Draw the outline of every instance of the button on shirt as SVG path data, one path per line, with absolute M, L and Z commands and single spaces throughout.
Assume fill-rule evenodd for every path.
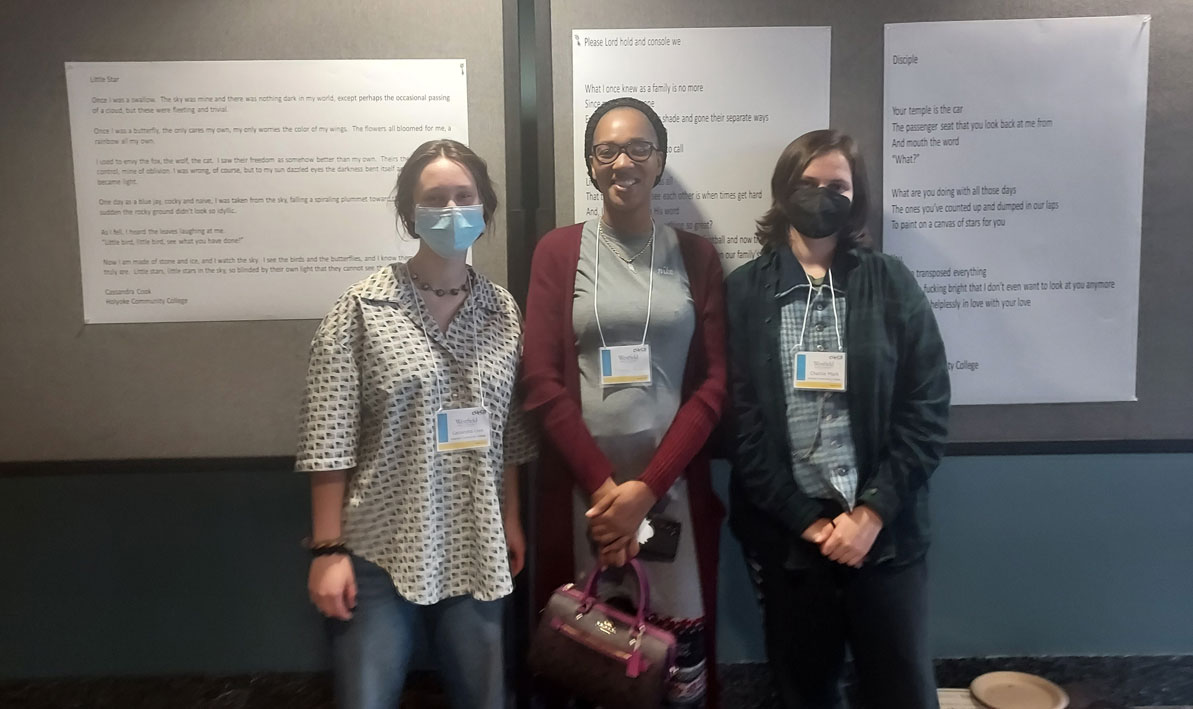
M 798 261 L 788 248 L 779 251 L 780 274 L 776 297 L 781 303 L 780 343 L 786 403 L 787 425 L 792 467 L 796 481 L 802 491 L 811 497 L 838 501 L 848 511 L 855 506 L 858 477 L 846 393 L 794 389 L 794 356 L 797 351 L 845 352 L 846 299 L 843 283 L 835 282 L 836 319 L 833 310 L 833 296 L 826 278 L 821 286 L 812 285 Z M 802 346 L 800 342 L 801 328 L 804 329 Z M 837 339 L 838 327 L 841 341 Z
M 519 309 L 508 292 L 469 269 L 472 288 L 444 334 L 422 303 L 403 264 L 394 264 L 349 288 L 322 322 L 312 342 L 308 375 L 301 413 L 296 471 L 351 470 L 345 497 L 344 531 L 348 546 L 360 556 L 388 570 L 401 597 L 423 605 L 462 595 L 493 601 L 513 591 L 502 521 L 502 482 L 504 466 L 523 464 L 535 456 L 534 442 L 524 414 L 512 397 L 522 348 Z M 437 410 L 480 406 L 482 389 L 492 428 L 490 448 L 437 453 L 433 421 Z

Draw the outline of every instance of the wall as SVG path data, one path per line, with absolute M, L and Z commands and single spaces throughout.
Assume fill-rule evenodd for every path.
M 297 542 L 307 533 L 306 478 L 280 469 L 192 472 L 105 473 L 0 477 L 0 514 L 5 536 L 0 548 L 0 679 L 33 677 L 303 671 L 325 667 L 320 622 L 305 598 L 306 559 Z M 1193 454 L 1140 454 L 1128 455 L 961 457 L 948 460 L 934 478 L 935 544 L 931 558 L 933 606 L 931 622 L 935 654 L 942 657 L 1005 655 L 1193 654 L 1193 617 L 1187 604 L 1193 593 L 1193 517 Z M 758 615 L 736 543 L 728 535 L 723 543 L 720 640 L 723 662 L 760 661 L 763 657 Z
M 293 455 L 295 420 L 315 320 L 84 325 L 72 157 L 63 62 L 110 61 L 464 58 L 468 65 L 469 143 L 486 160 L 499 189 L 498 224 L 505 224 L 506 149 L 503 5 L 497 0 L 475 0 L 465 4 L 355 0 L 94 0 L 90 2 L 11 0 L 0 4 L 0 135 L 4 136 L 5 158 L 0 164 L 0 193 L 7 197 L 3 218 L 5 275 L 0 281 L 0 312 L 10 347 L 0 347 L 0 369 L 7 377 L 0 403 L 0 461 L 49 461 Z M 499 228 L 478 243 L 473 255 L 478 268 L 504 284 L 506 271 L 506 229 Z
M 1193 518 L 1187 507 L 1193 496 L 1193 454 L 1106 455 L 963 457 L 947 459 L 932 480 L 934 544 L 930 556 L 932 645 L 936 657 L 977 657 L 1001 655 L 1136 655 L 1193 653 L 1193 616 L 1187 609 L 1193 593 Z M 721 647 L 726 662 L 760 660 L 764 655 L 758 615 L 735 541 L 722 544 Z
M 1193 3 L 1176 0 L 937 0 L 868 1 L 851 3 L 688 0 L 606 0 L 600 3 L 564 3 L 535 0 L 550 5 L 550 24 L 538 27 L 539 41 L 548 45 L 553 93 L 541 111 L 553 113 L 556 215 L 563 224 L 573 220 L 573 159 L 583 149 L 572 144 L 572 29 L 752 26 L 828 26 L 832 27 L 830 122 L 858 139 L 874 195 L 882 192 L 884 23 L 1141 14 L 1151 14 L 1140 277 L 1137 401 L 1038 405 L 960 406 L 951 411 L 950 430 L 953 442 L 1025 442 L 1127 440 L 1190 440 L 1193 436 L 1193 366 L 1173 367 L 1170 363 L 1193 361 L 1193 328 L 1184 303 L 1193 297 L 1193 283 L 1182 271 L 1193 259 L 1193 240 L 1186 238 L 1185 191 L 1193 148 Z M 882 244 L 881 200 L 875 198 L 869 222 L 872 236 Z M 768 181 L 772 166 L 762 168 Z
M 308 530 L 306 479 L 273 466 L 242 463 L 214 471 L 152 462 L 133 472 L 90 471 L 73 464 L 71 474 L 42 474 L 43 468 L 5 466 L 0 492 L 0 678 L 318 670 L 325 666 L 320 621 L 305 599 L 306 559 L 297 542 Z M 293 400 L 301 380 L 305 341 L 315 323 L 234 325 L 236 338 L 269 367 L 250 387 L 225 385 L 237 361 L 209 330 L 162 326 L 138 330 L 81 330 L 62 60 L 371 57 L 393 54 L 392 27 L 410 28 L 410 14 L 392 3 L 286 3 L 176 3 L 182 15 L 140 0 L 81 4 L 13 0 L 0 11 L 5 133 L 25 147 L 4 163 L 0 184 L 13 203 L 36 206 L 8 212 L 3 220 L 9 265 L 35 277 L 37 288 L 1 288 L 23 347 L 5 351 L 18 366 L 5 367 L 8 408 L 0 422 L 9 450 L 33 451 L 46 460 L 115 455 L 130 441 L 114 424 L 105 446 L 89 452 L 62 447 L 82 418 L 111 423 L 114 407 L 129 405 L 128 392 L 115 387 L 79 398 L 79 381 L 114 362 L 78 355 L 55 373 L 56 393 L 48 396 L 27 372 L 47 353 L 113 336 L 139 355 L 115 363 L 134 371 L 159 370 L 169 395 L 177 385 L 217 410 L 242 410 L 278 426 L 223 451 L 185 449 L 207 427 L 177 419 L 176 397 L 163 396 L 152 412 L 170 425 L 175 455 L 287 454 Z M 934 646 L 937 656 L 1193 653 L 1193 544 L 1193 454 L 961 457 L 947 460 L 934 480 L 936 546 L 931 554 Z M 722 660 L 736 662 L 762 659 L 758 615 L 735 542 L 726 535 L 722 564 Z M 834 54 L 851 67 L 870 64 L 881 19 L 867 15 L 865 31 L 834 28 Z M 470 89 L 484 92 L 472 111 L 473 125 L 503 115 L 500 81 L 475 81 L 484 65 L 470 63 Z M 1155 42 L 1190 52 L 1177 24 L 1160 21 L 1184 10 L 1172 1 L 1146 3 L 1132 11 L 1157 13 Z M 879 125 L 858 93 L 837 92 L 833 115 L 851 116 L 853 131 L 872 138 Z M 1166 61 L 1152 69 L 1153 82 L 1175 96 L 1187 81 L 1188 62 Z M 1175 246 L 1189 240 L 1146 241 L 1152 262 L 1180 268 Z M 495 130 L 479 147 L 501 175 L 500 132 Z M 402 55 L 427 56 L 442 49 L 427 37 L 413 37 Z M 1121 1 L 1069 6 L 1069 12 L 1123 11 Z M 711 24 L 738 9 L 696 12 L 689 24 Z M 437 5 L 422 25 L 445 26 L 458 18 Z M 495 273 L 506 265 L 496 241 L 484 263 Z M 1176 219 L 1183 202 L 1161 198 L 1165 219 Z M 875 64 L 864 74 L 867 90 L 879 88 Z M 495 33 L 500 22 L 493 15 L 473 25 Z M 1027 3 L 1004 3 L 1008 13 L 1029 14 Z M 1187 361 L 1179 347 L 1164 353 L 1171 362 Z M 323 48 L 286 44 L 314 36 Z M 1151 298 L 1181 308 L 1164 290 Z M 159 445 L 166 436 L 144 435 L 146 446 Z M 1152 192 L 1184 189 L 1179 179 Z M 49 329 L 38 308 L 55 310 Z M 1171 327 L 1178 319 L 1157 318 L 1158 329 Z M 560 138 L 562 155 L 570 155 L 570 138 Z M 174 372 L 168 364 L 203 361 Z M 1164 377 L 1169 368 L 1155 368 L 1147 377 Z

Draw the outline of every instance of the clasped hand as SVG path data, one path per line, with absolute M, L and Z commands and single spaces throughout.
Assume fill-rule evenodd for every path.
M 588 519 L 590 535 L 598 546 L 601 566 L 622 566 L 638 554 L 637 531 L 646 515 L 656 502 L 656 496 L 646 484 L 634 479 L 618 485 L 611 480 L 607 480 L 592 496 L 592 507 L 585 513 Z
M 812 523 L 802 534 L 802 538 L 819 546 L 822 554 L 831 560 L 855 568 L 860 568 L 871 548 L 883 524 L 882 519 L 870 508 L 863 505 L 857 507 L 849 513 L 842 513 L 832 520 L 821 518 Z

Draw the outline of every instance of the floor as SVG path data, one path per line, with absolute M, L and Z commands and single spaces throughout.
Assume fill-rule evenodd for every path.
M 151 678 L 115 678 L 0 682 L 0 709 L 330 709 L 334 706 L 330 678 L 324 674 L 274 674 L 262 676 Z M 724 692 L 722 705 L 727 709 L 770 709 L 778 706 L 768 678 L 756 667 L 728 666 L 723 669 Z M 400 709 L 446 709 L 447 705 L 433 675 L 417 674 L 411 677 Z M 1126 705 L 1107 700 L 1105 691 L 1082 683 L 1065 686 L 1071 697 L 1070 709 L 1131 709 Z M 1150 705 L 1145 709 L 1193 709 L 1191 705 Z M 952 693 L 954 699 L 951 709 L 962 709 L 955 701 L 959 694 Z

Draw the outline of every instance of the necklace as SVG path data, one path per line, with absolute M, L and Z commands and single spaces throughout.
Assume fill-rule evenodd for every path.
M 632 271 L 637 271 L 632 262 L 652 246 L 655 234 L 654 226 L 652 220 L 652 232 L 650 237 L 639 251 L 632 256 L 628 258 L 624 255 L 620 248 L 614 245 L 613 240 L 606 235 L 603 219 L 598 219 L 598 234 L 600 238 L 613 253 Z
M 449 294 L 453 296 L 459 295 L 462 292 L 467 292 L 469 289 L 469 281 L 467 276 L 462 284 L 458 287 L 445 289 L 432 287 L 429 283 L 422 281 L 418 275 L 408 268 L 408 271 L 412 279 L 419 289 L 425 291 L 430 292 L 439 297 L 442 297 Z

